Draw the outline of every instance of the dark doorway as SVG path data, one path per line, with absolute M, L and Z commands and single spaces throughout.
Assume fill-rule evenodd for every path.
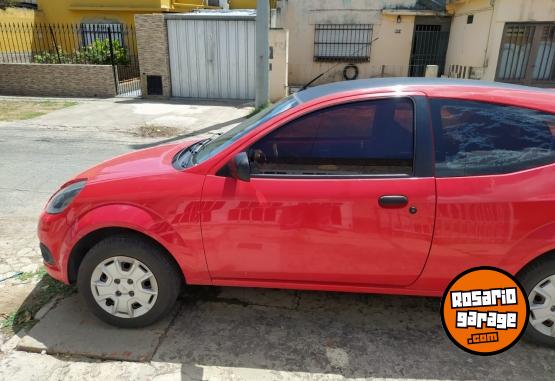
M 450 25 L 451 21 L 450 18 L 442 17 L 417 17 L 416 16 L 409 70 L 409 76 L 414 77 L 420 77 L 424 76 L 427 65 L 439 65 L 439 71 L 438 75 L 443 75 L 445 67 L 445 61 L 449 38 Z

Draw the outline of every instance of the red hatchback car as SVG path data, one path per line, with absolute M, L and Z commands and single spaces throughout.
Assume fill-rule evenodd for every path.
M 48 274 L 65 283 L 75 283 L 95 315 L 112 324 L 128 328 L 149 325 L 170 311 L 183 284 L 285 288 L 395 294 L 440 296 L 450 281 L 464 270 L 478 266 L 495 266 L 516 275 L 527 290 L 532 311 L 527 337 L 555 346 L 555 91 L 486 82 L 395 78 L 391 79 L 348 81 L 310 88 L 295 94 L 248 119 L 217 138 L 159 146 L 120 156 L 83 172 L 62 186 L 47 204 L 37 229 Z

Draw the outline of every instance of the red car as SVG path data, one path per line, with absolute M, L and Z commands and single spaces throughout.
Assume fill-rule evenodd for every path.
M 38 233 L 48 274 L 65 283 L 76 283 L 94 313 L 111 324 L 126 327 L 146 326 L 166 314 L 175 302 L 182 284 L 284 288 L 436 296 L 440 296 L 452 278 L 470 267 L 495 266 L 516 275 L 527 290 L 532 311 L 527 335 L 534 340 L 555 345 L 555 91 L 487 82 L 396 78 L 342 82 L 310 88 L 294 94 L 216 138 L 159 146 L 120 156 L 77 175 L 52 196 L 40 219 Z

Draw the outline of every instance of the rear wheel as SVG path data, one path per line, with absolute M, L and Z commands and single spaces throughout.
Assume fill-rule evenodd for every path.
M 528 340 L 540 344 L 555 347 L 555 258 L 534 263 L 524 270 L 519 277 L 521 282 L 527 293 L 530 306 L 530 317 L 526 333 L 524 337 Z
M 181 287 L 181 278 L 173 263 L 169 259 L 165 251 L 158 246 L 142 238 L 133 236 L 113 236 L 105 239 L 98 243 L 88 252 L 80 266 L 77 280 L 79 291 L 89 307 L 96 316 L 108 323 L 117 326 L 127 328 L 148 326 L 168 314 L 175 303 Z

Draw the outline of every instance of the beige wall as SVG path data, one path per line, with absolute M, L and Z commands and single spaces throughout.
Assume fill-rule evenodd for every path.
M 116 95 L 112 67 L 108 65 L 38 64 L 0 64 L 0 95 L 48 96 L 79 97 L 112 97 Z
M 288 91 L 288 31 L 284 29 L 270 29 L 269 34 L 269 43 L 272 54 L 269 60 L 270 67 L 269 78 L 269 83 L 270 101 L 275 102 L 287 95 Z
M 453 13 L 453 17 L 446 66 L 453 65 L 459 65 L 476 67 L 477 79 L 494 80 L 497 67 L 497 63 L 505 22 L 555 21 L 555 0 L 498 0 L 494 1 L 486 0 L 459 0 L 452 3 L 449 10 Z M 466 24 L 468 14 L 474 14 L 474 24 Z
M 294 85 L 301 85 L 309 81 L 315 76 L 333 66 L 337 62 L 315 62 L 313 58 L 314 50 L 314 34 L 315 24 L 373 24 L 373 38 L 380 37 L 371 47 L 370 62 L 357 63 L 359 70 L 359 78 L 366 78 L 381 75 L 384 69 L 384 75 L 403 76 L 407 74 L 410 57 L 415 15 L 401 15 L 401 23 L 397 23 L 397 15 L 389 15 L 383 14 L 383 8 L 405 8 L 410 9 L 415 4 L 415 0 L 376 0 L 372 1 L 358 0 L 311 0 L 295 1 L 283 0 L 278 2 L 280 8 L 280 18 L 278 25 L 288 29 L 290 34 L 289 53 L 289 84 Z M 342 72 L 346 62 L 340 64 L 317 83 L 342 80 Z
M 158 75 L 162 77 L 163 93 L 163 97 L 171 97 L 171 87 L 169 59 L 167 29 L 166 22 L 163 14 L 135 15 L 136 36 L 141 80 L 141 88 L 143 97 L 153 97 L 147 93 L 147 75 Z

